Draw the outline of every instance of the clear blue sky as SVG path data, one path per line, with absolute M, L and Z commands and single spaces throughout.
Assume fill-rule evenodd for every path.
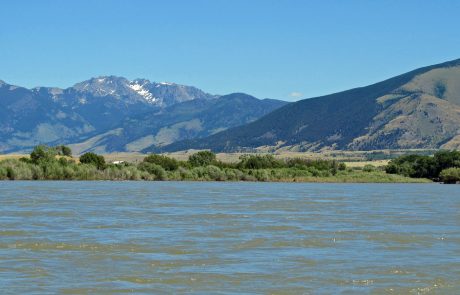
M 106 0 L 40 1 L 0 0 L 0 79 L 13 84 L 29 87 L 39 86 L 52 86 L 67 87 L 93 76 L 106 75 L 120 75 L 130 79 L 145 78 L 155 81 L 167 81 L 196 86 L 211 93 L 222 94 L 233 92 L 245 92 L 261 98 L 267 97 L 291 100 L 316 96 L 365 85 L 423 66 L 460 58 L 460 1 L 426 0 L 337 1 L 277 0 L 172 0 L 164 1 L 140 0 L 110 1 Z

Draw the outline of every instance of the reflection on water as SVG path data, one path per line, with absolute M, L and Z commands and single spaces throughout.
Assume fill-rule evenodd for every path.
M 223 293 L 304 294 L 427 294 L 431 293 L 458 294 L 460 287 L 460 186 L 389 184 L 306 184 L 260 183 L 116 182 L 0 182 L 0 286 L 2 294 L 36 293 L 43 294 L 182 293 L 208 294 Z

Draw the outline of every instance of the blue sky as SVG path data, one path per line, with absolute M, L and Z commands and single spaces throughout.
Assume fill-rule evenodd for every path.
M 460 39 L 457 32 L 460 27 L 460 1 L 434 0 L 430 1 L 400 0 L 363 1 L 251 0 L 193 0 L 144 1 L 138 0 L 20 1 L 0 0 L 0 79 L 10 83 L 28 87 L 41 86 L 67 87 L 93 76 L 106 75 L 120 75 L 131 79 L 146 78 L 155 81 L 167 81 L 196 86 L 211 93 L 220 94 L 244 92 L 263 98 L 267 97 L 289 100 L 313 97 L 373 83 L 422 66 L 460 58 Z

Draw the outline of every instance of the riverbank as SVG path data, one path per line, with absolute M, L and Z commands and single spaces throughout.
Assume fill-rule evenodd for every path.
M 377 162 L 375 166 L 367 162 L 360 165 L 351 165 L 332 159 L 287 158 L 279 159 L 270 154 L 246 154 L 240 155 L 237 161 L 229 162 L 220 161 L 214 153 L 207 151 L 202 151 L 190 154 L 186 160 L 181 160 L 165 155 L 152 154 L 139 159 L 135 162 L 117 161 L 107 162 L 104 156 L 91 153 L 86 153 L 78 158 L 73 158 L 70 149 L 64 146 L 53 147 L 37 146 L 29 156 L 25 157 L 14 156 L 0 161 L 0 180 L 106 180 L 121 181 L 125 180 L 166 181 L 247 181 L 274 182 L 307 182 L 330 183 L 426 183 L 431 181 L 425 178 L 412 178 L 405 175 L 392 174 L 386 173 L 382 161 Z

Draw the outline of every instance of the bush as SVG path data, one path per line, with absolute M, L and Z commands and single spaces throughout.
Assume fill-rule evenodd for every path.
M 200 166 L 204 167 L 215 163 L 216 161 L 216 154 L 215 154 L 210 151 L 201 151 L 194 154 L 189 157 L 188 161 L 192 167 L 200 167 Z
M 238 168 L 245 169 L 260 169 L 279 168 L 283 167 L 283 163 L 282 162 L 275 159 L 273 155 L 243 155 L 239 157 L 240 161 L 237 166 Z
M 460 168 L 449 168 L 442 170 L 440 173 L 440 178 L 442 182 L 449 184 L 456 183 L 460 181 Z
M 70 157 L 72 156 L 72 152 L 70 148 L 66 146 L 62 145 L 60 145 L 55 147 L 54 146 L 55 152 L 56 150 L 57 155 Z
M 13 159 L 8 159 L 0 162 L 0 166 L 1 172 L 3 179 L 18 180 L 31 180 L 33 175 L 32 170 L 33 164 L 26 163 L 19 160 Z M 6 171 L 6 177 L 4 176 Z
M 143 162 L 139 164 L 138 167 L 141 171 L 145 171 L 152 175 L 152 177 L 153 175 L 155 180 L 166 180 L 166 178 L 167 178 L 165 169 L 161 166 L 153 163 L 147 162 Z
M 268 181 L 272 178 L 271 177 L 270 173 L 266 170 L 256 170 L 253 175 L 259 181 Z
M 6 167 L 4 167 L 0 166 L 0 180 L 4 180 L 8 179 L 7 172 L 7 171 Z
M 366 172 L 372 172 L 376 171 L 376 167 L 375 166 L 370 164 L 366 164 L 363 168 L 363 171 Z
M 93 165 L 97 167 L 97 169 L 101 170 L 105 169 L 106 166 L 105 159 L 103 156 L 90 152 L 88 152 L 79 157 L 80 163 Z
M 176 160 L 163 155 L 152 154 L 148 156 L 142 161 L 145 162 L 152 163 L 160 166 L 164 169 L 169 171 L 173 171 L 179 168 L 179 162 Z
M 207 177 L 207 178 L 211 180 L 224 181 L 226 180 L 226 174 L 219 168 L 215 166 L 211 165 L 205 167 L 205 174 Z
M 30 155 L 31 162 L 35 164 L 43 163 L 47 163 L 55 160 L 56 152 L 56 150 L 45 145 L 39 145 L 34 148 Z

